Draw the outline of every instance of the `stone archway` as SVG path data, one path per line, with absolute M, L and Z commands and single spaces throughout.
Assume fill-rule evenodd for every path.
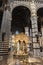
M 30 2 L 26 1 L 14 1 L 10 2 L 11 13 L 12 11 L 15 7 L 21 6 L 24 6 L 28 8 L 29 10 L 30 8 Z
M 34 2 L 30 2 L 32 3 L 28 2 L 18 1 L 16 2 L 14 2 L 10 4 L 11 10 L 11 14 L 12 12 L 12 11 L 15 7 L 20 6 L 26 6 L 29 10 L 30 8 L 31 13 L 31 17 L 32 29 L 32 43 L 34 43 L 33 46 L 35 48 L 37 48 L 38 43 L 37 45 L 36 42 L 37 44 L 37 40 L 36 35 L 38 35 L 38 31 L 37 24 L 37 18 L 36 9 L 37 11 L 36 4 Z M 35 49 L 33 50 L 34 52 L 34 56 L 38 55 L 37 50 Z M 39 50 L 39 49 L 38 48 L 38 50 Z
M 37 43 L 36 36 L 38 34 L 38 29 L 37 29 L 37 15 L 36 15 L 36 4 L 33 2 L 30 3 L 30 2 L 27 1 L 28 2 L 18 1 L 16 2 L 15 1 L 10 3 L 10 8 L 11 8 L 9 12 L 8 7 L 6 11 L 4 11 L 5 20 L 3 20 L 3 23 L 2 23 L 3 25 L 2 25 L 2 33 L 4 28 L 4 32 L 6 32 L 8 34 L 8 31 L 10 33 L 11 32 L 11 19 L 12 19 L 12 12 L 15 7 L 24 5 L 23 6 L 26 6 L 28 9 L 30 9 L 31 12 L 31 23 L 32 23 L 32 38 L 33 38 L 33 42 L 35 46 L 35 43 Z M 36 53 L 34 52 L 34 55 L 36 55 Z M 4 27 L 4 25 L 6 26 Z M 6 15 L 6 16 L 5 15 Z M 3 19 L 4 19 L 4 18 Z M 5 24 L 4 23 L 5 23 Z M 6 29 L 7 28 L 7 29 Z M 9 30 L 8 30 L 9 29 Z M 8 35 L 7 36 L 8 36 Z
M 30 19 L 31 13 L 29 9 L 27 7 L 23 6 L 18 6 L 14 8 L 12 12 L 12 17 L 11 28 L 12 32 L 13 31 L 17 29 L 18 29 L 18 30 L 23 32 L 24 31 L 24 27 L 31 27 L 31 23 Z M 20 28 L 21 28 L 21 29 L 20 30 Z

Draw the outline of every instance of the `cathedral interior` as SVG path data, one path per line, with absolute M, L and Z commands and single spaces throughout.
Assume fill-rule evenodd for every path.
M 0 0 L 0 65 L 43 65 L 43 0 Z

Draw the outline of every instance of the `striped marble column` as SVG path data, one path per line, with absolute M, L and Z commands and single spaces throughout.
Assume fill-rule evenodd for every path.
M 36 8 L 34 1 L 33 0 L 30 4 L 31 13 L 31 17 L 32 27 L 32 33 L 33 43 L 33 47 L 34 55 L 35 57 L 40 55 L 40 48 L 39 50 L 40 46 L 39 48 L 39 42 L 38 44 L 36 35 L 38 35 L 38 30 L 37 21 Z

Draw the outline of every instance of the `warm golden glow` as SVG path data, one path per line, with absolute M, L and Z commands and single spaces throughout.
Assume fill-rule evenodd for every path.
M 27 47 L 28 43 L 32 43 L 30 41 L 30 39 L 26 34 L 22 33 L 14 35 L 14 45 L 15 51 L 14 49 L 14 54 L 21 55 L 27 55 L 28 54 Z
M 14 43 L 18 43 L 16 42 L 20 41 L 22 42 L 25 41 L 25 43 L 29 43 L 30 41 L 29 37 L 25 34 L 23 33 L 21 33 L 14 36 Z

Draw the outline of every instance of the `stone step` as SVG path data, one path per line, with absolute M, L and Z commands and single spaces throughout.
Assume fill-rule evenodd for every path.
M 1 51 L 0 56 L 4 55 L 8 55 L 8 52 L 5 53 L 5 52 L 2 53 Z
M 2 55 L 6 54 L 4 55 L 8 54 L 8 50 L 9 46 L 6 42 L 6 44 L 4 43 L 2 43 L 0 47 L 0 55 Z
M 8 49 L 0 49 L 0 55 L 7 54 L 8 54 Z
M 0 48 L 6 48 L 7 47 L 8 49 L 9 45 L 7 44 L 0 44 L 1 45 Z
M 8 48 L 0 48 L 0 51 L 4 50 L 8 50 Z
M 1 47 L 0 49 L 8 49 L 8 47 Z
M 7 50 L 1 50 L 0 53 L 4 53 L 3 52 L 5 53 L 9 51 Z

